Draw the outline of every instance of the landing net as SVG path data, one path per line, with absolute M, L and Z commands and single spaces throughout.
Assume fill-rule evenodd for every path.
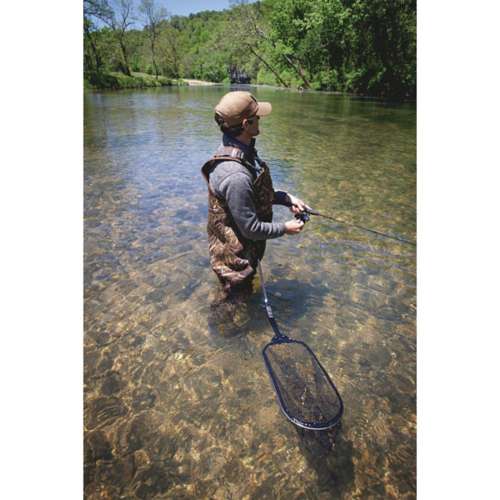
M 343 404 L 339 393 L 325 370 L 312 351 L 305 343 L 282 336 L 267 344 L 263 351 L 263 356 L 283 413 L 295 424 L 308 429 L 322 430 L 331 428 L 339 422 L 343 411 Z

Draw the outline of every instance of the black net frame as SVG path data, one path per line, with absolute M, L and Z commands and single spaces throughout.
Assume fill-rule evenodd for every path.
M 339 423 L 343 415 L 344 407 L 342 399 L 338 391 L 327 372 L 314 353 L 305 342 L 292 339 L 280 333 L 279 335 L 274 337 L 264 348 L 262 352 L 263 358 L 279 403 L 281 411 L 291 422 L 300 427 L 311 430 L 327 430 L 333 428 Z M 308 406 L 306 411 L 300 412 L 297 407 L 297 399 L 293 394 L 291 397 L 282 382 L 282 378 L 273 365 L 276 367 L 276 362 L 271 359 L 271 351 L 277 346 L 292 345 L 299 346 L 307 352 L 311 362 L 314 364 L 315 372 L 322 379 L 320 383 L 324 392 L 326 388 L 331 393 L 327 395 L 330 408 L 328 410 L 328 418 L 324 419 L 324 412 L 320 412 L 323 418 L 314 418 L 311 414 Z M 277 327 L 273 317 L 273 324 Z M 309 414 L 309 418 L 306 418 L 306 414 Z

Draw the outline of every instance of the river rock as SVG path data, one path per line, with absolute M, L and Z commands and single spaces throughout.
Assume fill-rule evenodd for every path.
M 89 430 L 102 425 L 108 425 L 114 422 L 118 418 L 125 415 L 127 413 L 127 409 L 120 399 L 112 397 L 100 397 L 89 401 L 85 414 L 85 425 Z

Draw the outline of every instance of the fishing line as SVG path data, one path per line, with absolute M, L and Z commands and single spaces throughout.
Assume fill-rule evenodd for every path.
M 417 244 L 414 242 L 398 236 L 385 233 L 356 224 L 347 222 L 336 218 L 329 215 L 323 214 L 308 207 L 304 211 L 296 215 L 296 217 L 304 222 L 310 220 L 309 215 L 319 216 L 333 221 L 337 223 L 356 228 L 386 238 L 396 240 L 400 242 L 414 246 Z M 285 205 L 290 207 L 293 205 L 291 203 Z
M 323 214 L 311 209 L 306 209 L 306 213 L 311 215 L 320 216 L 332 220 L 336 222 L 375 234 L 379 236 L 396 240 L 416 247 L 416 243 L 401 237 L 385 233 L 352 223 L 350 223 L 340 220 L 328 215 Z

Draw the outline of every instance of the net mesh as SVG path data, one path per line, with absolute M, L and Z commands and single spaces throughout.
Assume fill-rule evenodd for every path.
M 285 342 L 273 343 L 268 344 L 263 352 L 267 367 L 279 398 L 283 410 L 288 417 L 300 424 L 310 427 L 318 427 L 336 424 L 341 415 L 342 409 L 342 403 L 338 393 L 333 384 L 315 357 L 307 346 L 301 342 L 289 340 Z

